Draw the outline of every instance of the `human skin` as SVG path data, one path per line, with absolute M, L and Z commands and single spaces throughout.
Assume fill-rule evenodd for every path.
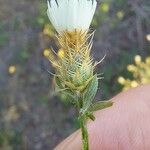
M 95 112 L 95 115 L 96 119 L 93 123 L 93 121 L 89 121 L 87 125 L 88 127 L 89 136 L 90 150 L 150 150 L 150 83 L 149 85 L 145 85 L 122 93 L 113 98 L 112 100 L 114 103 L 112 107 L 102 110 Z M 70 136 L 55 148 L 55 150 L 81 150 L 82 144 L 81 139 L 81 135 L 80 130 L 78 130 Z

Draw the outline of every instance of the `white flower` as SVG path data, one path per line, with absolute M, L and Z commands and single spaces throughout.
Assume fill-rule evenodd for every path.
M 47 13 L 49 18 L 51 22 L 55 28 L 59 33 L 63 31 L 72 31 L 76 29 L 83 30 L 88 30 L 89 28 L 94 15 L 97 3 L 96 0 L 57 0 L 57 2 L 54 0 L 50 0 L 50 3 L 48 0 L 48 8 Z M 58 6 L 57 4 L 58 1 Z

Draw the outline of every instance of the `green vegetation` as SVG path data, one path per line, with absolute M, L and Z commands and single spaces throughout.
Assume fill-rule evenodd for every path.
M 4 130 L 0 130 L 0 149 L 7 150 L 15 150 L 22 147 L 18 146 L 21 145 L 21 134 L 18 133 L 13 130 L 7 129 L 5 128 Z
M 5 28 L 3 24 L 1 22 L 0 27 L 0 47 L 2 47 L 6 45 L 9 39 L 9 33 L 5 31 Z

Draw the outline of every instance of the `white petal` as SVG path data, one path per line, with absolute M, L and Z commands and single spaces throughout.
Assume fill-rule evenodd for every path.
M 48 1 L 48 9 L 47 13 L 50 20 L 57 31 L 57 32 L 61 32 L 67 30 L 71 31 L 75 29 L 86 30 L 88 30 L 92 20 L 96 7 L 97 3 L 96 0 L 88 0 L 57 0 L 59 5 L 59 7 L 57 4 L 55 0 L 51 0 L 50 4 Z

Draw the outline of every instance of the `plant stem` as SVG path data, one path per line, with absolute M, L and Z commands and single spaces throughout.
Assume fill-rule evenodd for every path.
M 89 150 L 89 144 L 88 137 L 88 133 L 86 123 L 86 115 L 82 115 L 82 117 L 80 114 L 80 124 L 82 135 L 82 150 Z

